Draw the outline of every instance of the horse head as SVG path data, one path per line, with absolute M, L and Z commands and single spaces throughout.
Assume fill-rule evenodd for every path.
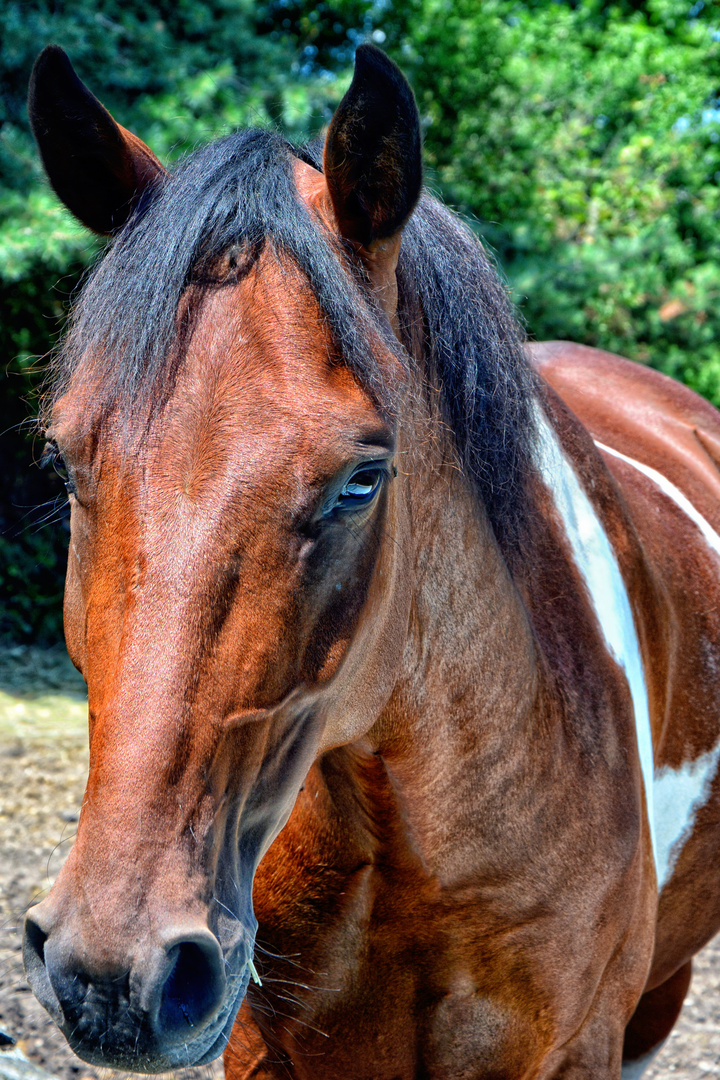
M 118 124 L 79 80 L 62 50 L 50 46 L 37 60 L 30 91 L 30 116 L 50 182 L 67 207 L 89 228 L 115 238 L 83 292 L 58 368 L 47 422 L 48 456 L 65 465 L 72 516 L 64 618 L 69 653 L 89 685 L 90 772 L 74 847 L 49 895 L 27 917 L 24 952 L 30 985 L 80 1056 L 91 1062 L 151 1072 L 207 1062 L 222 1052 L 251 975 L 255 930 L 252 882 L 257 865 L 286 821 L 312 762 L 323 752 L 368 733 L 390 696 L 403 650 L 411 598 L 400 539 L 407 513 L 397 415 L 408 393 L 408 374 L 398 342 L 396 266 L 402 231 L 420 194 L 419 120 L 411 91 L 398 69 L 375 47 L 358 49 L 355 77 L 328 130 L 321 171 L 312 151 L 296 153 L 271 133 L 241 133 L 195 155 L 169 175 L 147 147 Z

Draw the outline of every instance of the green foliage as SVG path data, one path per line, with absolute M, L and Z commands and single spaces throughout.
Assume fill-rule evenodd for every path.
M 34 359 L 48 350 L 73 285 L 84 263 L 59 258 L 51 243 L 46 267 L 38 257 L 27 276 L 0 281 L 0 356 L 2 360 L 0 387 L 0 460 L 3 466 L 3 484 L 0 490 L 0 639 L 24 640 L 33 639 L 44 646 L 62 640 L 62 588 L 68 533 L 57 521 L 65 501 L 63 485 L 36 468 L 42 445 L 32 419 L 37 410 L 36 394 L 42 366 Z M 8 236 L 0 230 L 0 249 L 7 258 Z M 48 515 L 56 524 L 41 524 Z M 45 192 L 32 194 L 45 199 Z
M 388 50 L 407 72 L 415 89 L 424 125 L 428 183 L 473 222 L 504 270 L 532 337 L 567 338 L 617 351 L 680 377 L 720 406 L 720 0 L 481 0 L 160 0 L 0 0 L 0 373 L 0 432 L 32 415 L 39 374 L 32 358 L 46 353 L 57 333 L 76 278 L 93 259 L 99 247 L 58 205 L 42 178 L 25 117 L 25 95 L 32 61 L 41 47 L 54 40 L 68 50 L 80 74 L 123 124 L 138 132 L 166 162 L 234 126 L 275 125 L 300 140 L 326 124 L 350 76 L 353 47 L 368 36 Z M 32 467 L 33 448 L 12 432 L 0 437 L 0 447 L 9 480 L 0 494 L 0 635 L 58 637 L 64 529 L 22 530 L 23 506 L 53 498 L 60 489 Z
M 720 165 L 720 5 L 659 0 L 633 5 L 584 0 L 573 3 L 512 3 L 505 0 L 419 0 L 407 6 L 404 26 L 384 26 L 395 55 L 411 73 L 426 125 L 426 152 L 435 183 L 450 202 L 476 219 L 479 230 L 498 254 L 533 337 L 570 338 L 642 360 L 682 378 L 720 405 L 720 227 L 718 222 Z
M 295 47 L 332 26 L 332 41 L 317 53 L 326 65 L 344 64 L 348 45 L 363 33 L 384 46 L 405 70 L 414 86 L 423 121 L 429 185 L 473 222 L 505 273 L 533 338 L 567 338 L 613 350 L 680 377 L 720 406 L 720 195 L 720 3 L 716 0 L 654 0 L 608 3 L 603 0 L 403 0 L 313 6 L 278 0 L 269 9 Z

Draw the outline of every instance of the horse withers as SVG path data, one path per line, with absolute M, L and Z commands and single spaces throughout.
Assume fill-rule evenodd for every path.
M 90 772 L 75 845 L 48 897 L 27 915 L 24 951 L 30 985 L 83 1059 L 149 1073 L 209 1061 L 224 1051 L 228 1079 L 371 1080 L 635 1077 L 672 1028 L 689 984 L 691 957 L 720 926 L 719 827 L 720 681 L 720 420 L 712 408 L 668 379 L 609 355 L 557 343 L 527 351 L 506 296 L 481 246 L 459 220 L 421 190 L 420 130 L 413 95 L 400 72 L 377 48 L 359 48 L 354 78 L 320 147 L 294 148 L 270 132 L 240 132 L 195 153 L 169 174 L 139 140 L 119 126 L 79 80 L 62 50 L 50 46 L 36 62 L 29 99 L 32 124 L 52 187 L 81 222 L 115 238 L 84 288 L 55 366 L 44 418 L 48 460 L 63 461 L 73 515 L 64 613 L 69 653 L 89 684 Z

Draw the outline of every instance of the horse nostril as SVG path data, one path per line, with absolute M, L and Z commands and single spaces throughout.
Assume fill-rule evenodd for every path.
M 172 967 L 163 987 L 158 1020 L 158 1026 L 168 1034 L 172 1032 L 189 1035 L 189 1029 L 203 1026 L 216 1012 L 223 1000 L 225 984 L 222 955 L 219 945 L 214 939 L 207 940 L 181 940 L 168 949 L 168 956 L 172 963 Z
M 33 978 L 47 976 L 44 949 L 48 935 L 28 913 L 25 920 L 23 943 L 23 959 L 27 975 L 32 982 Z
M 25 919 L 23 939 L 23 960 L 27 978 L 36 997 L 59 1025 L 63 1024 L 63 1017 L 61 1007 L 51 982 L 45 958 L 45 945 L 49 936 L 29 913 Z

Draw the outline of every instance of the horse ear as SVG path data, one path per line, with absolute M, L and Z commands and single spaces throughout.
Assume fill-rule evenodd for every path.
M 110 114 L 78 78 L 66 53 L 59 46 L 50 45 L 36 59 L 30 82 L 28 106 L 31 125 L 49 181 L 59 198 L 80 221 L 95 232 L 108 235 L 118 230 L 127 220 L 141 195 L 165 171 L 156 157 L 142 141 L 116 123 Z
M 422 182 L 421 147 L 419 116 L 412 91 L 402 72 L 381 50 L 371 45 L 361 45 L 356 52 L 354 77 L 330 124 L 324 150 L 324 172 L 337 222 L 342 236 L 369 252 L 376 243 L 396 237 L 410 216 L 419 196 Z

